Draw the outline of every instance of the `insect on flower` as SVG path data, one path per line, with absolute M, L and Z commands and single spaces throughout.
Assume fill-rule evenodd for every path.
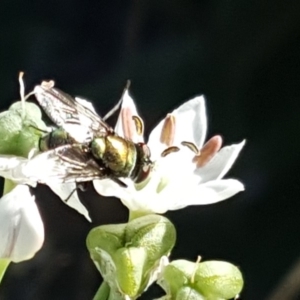
M 97 114 L 90 103 L 82 99 L 74 98 L 54 87 L 54 81 L 49 81 L 35 87 L 34 92 L 38 102 L 48 116 L 55 124 L 58 128 L 41 138 L 39 145 L 42 151 L 48 150 L 49 156 L 58 158 L 61 163 L 65 166 L 65 173 L 61 177 L 62 182 L 82 182 L 100 179 L 109 178 L 125 188 L 127 186 L 118 178 L 130 178 L 137 183 L 141 182 L 147 177 L 150 172 L 152 165 L 150 158 L 150 152 L 146 144 L 142 143 L 135 143 L 128 139 L 118 136 L 110 126 L 104 120 L 118 108 L 116 107 L 103 118 Z M 143 126 L 141 118 L 135 117 L 137 129 L 142 131 Z

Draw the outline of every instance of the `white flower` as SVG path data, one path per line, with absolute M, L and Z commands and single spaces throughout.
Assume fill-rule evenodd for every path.
M 35 197 L 31 195 L 28 185 L 17 185 L 14 189 L 5 195 L 0 200 L 0 258 L 5 258 L 14 262 L 18 262 L 29 259 L 41 248 L 44 240 L 44 227 L 37 207 L 35 201 Z
M 49 151 L 33 156 L 33 150 L 29 155 L 29 159 L 21 157 L 9 155 L 0 155 L 0 176 L 13 181 L 18 184 L 27 184 L 34 187 L 39 183 L 43 183 L 49 186 L 55 194 L 57 194 L 63 202 L 77 211 L 85 217 L 89 221 L 91 221 L 87 210 L 80 201 L 76 189 L 76 183 L 62 183 L 60 182 L 59 174 L 64 174 L 64 167 L 57 163 L 55 155 L 53 152 Z M 68 199 L 68 201 L 64 200 Z
M 35 197 L 31 195 L 28 185 L 35 187 L 38 181 L 47 184 L 63 201 L 69 197 L 67 204 L 81 213 L 90 221 L 88 213 L 86 209 L 81 203 L 75 190 L 76 183 L 59 183 L 57 180 L 57 173 L 59 169 L 54 159 L 46 159 L 50 152 L 46 152 L 28 159 L 21 157 L 6 155 L 0 155 L 0 175 L 16 184 L 14 188 L 0 199 L 0 258 L 6 258 L 12 261 L 17 262 L 29 259 L 41 248 L 44 240 L 44 227 L 35 201 Z
M 220 150 L 222 143 L 221 136 L 214 136 L 204 145 L 207 128 L 207 123 L 204 97 L 200 96 L 188 101 L 175 110 L 157 125 L 150 135 L 148 145 L 151 152 L 151 159 L 154 163 L 150 178 L 141 184 L 136 184 L 127 178 L 121 178 L 128 187 L 124 188 L 108 179 L 94 181 L 95 188 L 99 194 L 106 196 L 116 196 L 132 211 L 138 211 L 150 213 L 164 213 L 169 210 L 175 210 L 191 205 L 199 205 L 215 203 L 226 199 L 245 189 L 243 184 L 236 179 L 222 179 L 236 159 L 245 142 L 224 147 Z M 127 91 L 124 96 L 121 112 L 116 127 L 116 133 L 135 142 L 142 142 L 142 136 L 138 134 L 133 123 L 131 115 L 138 115 L 133 101 Z
M 9 109 L 0 114 L 0 141 L 1 153 L 16 153 L 19 155 L 28 155 L 28 158 L 12 155 L 0 155 L 0 175 L 8 180 L 5 184 L 10 184 L 10 189 L 13 185 L 14 188 L 0 199 L 0 258 L 5 258 L 17 262 L 31 258 L 42 246 L 44 238 L 44 227 L 35 202 L 35 198 L 31 195 L 28 185 L 35 187 L 38 182 L 47 184 L 62 200 L 68 199 L 67 204 L 82 214 L 90 221 L 88 213 L 86 209 L 81 203 L 77 195 L 75 183 L 62 183 L 57 180 L 57 175 L 63 173 L 62 166 L 57 165 L 57 157 L 47 159 L 53 154 L 51 151 L 33 156 L 39 136 L 32 131 L 32 127 L 36 127 L 45 130 L 45 125 L 41 119 L 41 111 L 35 104 L 24 102 L 32 92 L 25 97 L 24 92 L 24 84 L 22 79 L 23 73 L 21 73 L 19 79 L 20 85 L 21 102 L 14 103 Z

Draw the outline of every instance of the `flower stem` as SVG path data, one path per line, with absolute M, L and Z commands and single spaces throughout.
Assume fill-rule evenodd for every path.
M 3 277 L 8 266 L 10 262 L 8 259 L 0 259 L 0 284 L 1 282 Z
M 131 221 L 135 219 L 149 214 L 149 213 L 141 211 L 130 211 L 129 214 L 129 221 Z
M 4 195 L 11 191 L 16 185 L 17 184 L 12 181 L 8 179 L 5 179 L 4 184 L 3 195 Z
M 100 287 L 94 297 L 93 300 L 129 300 L 132 299 L 123 294 L 122 294 L 117 290 L 111 289 L 107 283 L 103 281 Z
M 100 287 L 97 291 L 93 299 L 94 300 L 108 300 L 110 292 L 110 289 L 107 283 L 106 282 L 102 282 L 101 286 Z

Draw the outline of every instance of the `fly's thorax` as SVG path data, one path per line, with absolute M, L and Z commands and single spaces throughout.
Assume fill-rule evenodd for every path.
M 105 156 L 106 148 L 106 137 L 99 137 L 101 138 L 96 138 L 92 140 L 91 145 L 91 149 L 93 156 L 97 159 L 103 160 L 104 154 Z
M 66 131 L 62 128 L 56 128 L 51 132 L 40 138 L 39 143 L 39 147 L 40 151 L 45 151 L 57 148 L 57 147 L 72 143 L 73 140 Z
M 97 138 L 92 141 L 91 147 L 93 155 L 97 158 L 102 160 L 105 165 L 113 172 L 116 177 L 130 177 L 132 171 L 135 165 L 137 154 L 135 144 L 125 139 L 115 135 L 109 135 L 102 138 Z

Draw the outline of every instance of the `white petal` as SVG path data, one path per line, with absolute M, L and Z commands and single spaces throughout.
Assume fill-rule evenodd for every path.
M 223 147 L 208 164 L 204 166 L 195 170 L 195 174 L 200 177 L 200 182 L 202 183 L 217 179 L 221 179 L 228 171 L 231 167 L 239 154 L 245 143 L 245 140 L 243 142 L 229 146 Z
M 108 197 L 116 197 L 120 198 L 122 197 L 124 192 L 124 188 L 120 187 L 120 185 L 113 181 L 109 179 L 102 179 L 100 180 L 93 180 L 93 183 L 94 187 L 98 194 Z
M 32 258 L 37 251 L 41 248 L 44 240 L 44 227 L 37 207 L 35 201 L 35 197 L 31 195 L 29 187 L 25 185 L 17 185 L 12 191 L 5 195 L 0 200 L 0 258 L 7 258 L 15 262 L 18 262 Z
M 98 193 L 104 196 L 114 196 L 121 199 L 122 203 L 130 210 L 135 211 L 141 211 L 157 213 L 162 213 L 167 212 L 169 204 L 167 199 L 173 199 L 173 197 L 167 197 L 170 195 L 177 194 L 184 190 L 187 184 L 196 186 L 198 182 L 198 177 L 193 174 L 194 165 L 192 161 L 191 151 L 187 149 L 182 149 L 182 151 L 168 155 L 167 157 L 162 158 L 156 162 L 151 173 L 150 179 L 144 187 L 140 189 L 128 178 L 124 178 L 120 179 L 128 186 L 126 188 L 122 187 L 116 183 L 108 179 L 98 180 L 94 180 L 93 183 L 95 188 Z
M 11 180 L 17 183 L 24 184 L 28 184 L 34 187 L 36 186 L 37 182 L 44 183 L 50 180 L 57 182 L 61 181 L 64 175 L 65 177 L 66 169 L 60 161 L 54 150 L 41 153 L 29 159 L 10 155 L 0 155 L 0 176 Z
M 132 116 L 136 116 L 140 118 L 141 120 L 141 118 L 138 113 L 134 102 L 130 95 L 129 94 L 127 89 L 124 93 L 122 103 L 121 110 L 115 127 L 115 131 L 117 134 L 118 135 L 122 137 L 125 137 L 125 134 L 123 126 L 123 122 L 122 118 L 123 118 L 122 114 L 122 110 L 127 109 L 131 111 Z M 143 136 L 137 135 L 139 134 L 135 134 L 132 138 L 131 136 L 131 140 L 136 143 L 141 142 L 143 142 Z M 132 121 L 132 126 L 136 126 L 135 125 L 133 120 L 129 120 Z
M 153 212 L 158 213 L 164 213 L 169 210 L 177 210 L 192 205 L 203 205 L 215 203 L 226 199 L 234 195 L 240 191 L 244 190 L 244 187 L 238 180 L 229 179 L 225 180 L 212 181 L 205 184 L 201 184 L 197 186 L 193 184 L 187 184 L 181 186 L 169 188 L 166 193 L 162 193 L 158 195 L 158 197 L 152 199 L 152 201 L 148 203 L 148 209 Z M 174 193 L 170 193 L 170 189 Z
M 207 121 L 206 116 L 205 101 L 203 96 L 200 96 L 186 102 L 178 108 L 174 110 L 171 114 L 176 117 L 175 126 L 175 132 L 174 141 L 173 145 L 179 146 L 182 141 L 186 141 L 194 143 L 200 148 L 203 144 L 205 139 L 207 128 Z M 168 146 L 161 144 L 160 139 L 165 120 L 163 119 L 154 129 L 150 134 L 149 139 L 148 146 L 150 147 L 152 156 L 151 156 L 155 161 L 160 155 Z
M 161 177 L 161 173 L 158 171 L 153 173 L 150 180 L 144 188 L 140 190 L 136 190 L 130 187 L 128 189 L 127 187 L 128 193 L 123 195 L 121 198 L 122 203 L 127 206 L 129 210 L 136 211 L 142 211 L 150 213 L 164 213 L 169 210 L 173 208 L 174 202 L 177 203 L 177 199 L 180 195 L 184 193 L 185 188 L 189 188 L 189 186 L 184 183 L 191 183 L 194 181 L 189 179 L 187 175 L 185 179 L 183 176 L 173 176 L 171 179 L 167 178 Z
M 159 176 L 152 176 L 148 184 L 142 190 L 137 190 L 132 180 L 124 178 L 120 179 L 128 186 L 126 188 L 122 187 L 116 183 L 108 179 L 98 180 L 94 180 L 93 182 L 95 189 L 100 195 L 105 196 L 113 196 L 121 199 L 122 203 L 130 210 L 135 211 L 139 211 L 156 212 L 152 208 L 153 202 L 148 200 L 156 198 L 156 189 L 158 185 L 160 178 Z M 158 175 L 156 172 L 154 175 Z
M 36 181 L 31 179 L 27 177 L 23 170 L 24 166 L 28 163 L 28 159 L 22 157 L 18 157 L 10 155 L 0 155 L 0 176 L 11 180 L 17 183 L 24 183 L 34 186 L 36 185 Z
M 66 200 L 75 189 L 77 184 L 73 183 L 61 183 L 62 179 L 66 174 L 66 169 L 58 159 L 54 151 L 46 151 L 48 152 L 41 153 L 29 160 L 24 158 L 11 156 L 0 156 L 0 175 L 17 183 L 24 183 L 36 186 L 36 182 L 44 183 L 48 185 L 62 200 Z M 91 222 L 88 212 L 79 200 L 76 190 L 69 199 L 65 203 L 76 210 L 87 218 Z
M 69 206 L 74 209 L 81 214 L 91 223 L 91 219 L 87 210 L 83 204 L 81 202 L 78 196 L 78 194 L 76 190 L 76 183 L 54 183 L 50 182 L 48 185 L 55 194 L 59 196 L 62 201 Z M 65 200 L 68 199 L 67 201 Z
M 164 270 L 169 263 L 169 261 L 168 256 L 162 256 L 158 262 L 156 262 L 156 267 L 154 267 L 151 271 L 148 283 L 145 289 L 146 290 L 159 278 L 160 278 Z
M 198 186 L 192 191 L 187 191 L 184 201 L 182 201 L 183 206 L 182 207 L 190 205 L 202 205 L 215 203 L 229 198 L 241 191 L 243 191 L 244 187 L 242 183 L 237 180 L 231 179 L 227 179 L 223 180 L 216 180 L 205 183 Z M 178 206 L 176 209 L 182 208 Z
M 201 147 L 205 141 L 207 128 L 207 120 L 206 115 L 205 100 L 204 96 L 198 96 L 186 102 L 173 112 L 173 113 L 177 115 L 178 121 L 178 127 L 176 124 L 176 137 L 178 144 L 182 141 L 194 142 L 198 147 Z

